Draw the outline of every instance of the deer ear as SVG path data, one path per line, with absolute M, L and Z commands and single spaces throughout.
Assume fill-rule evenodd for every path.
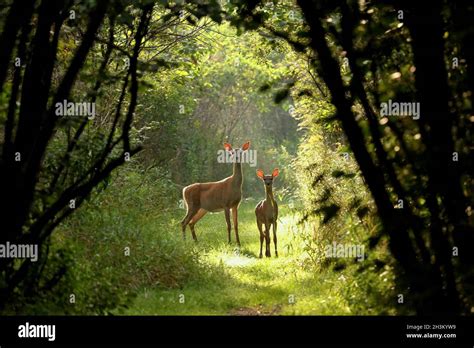
M 276 167 L 273 171 L 272 175 L 273 177 L 277 177 L 279 174 L 279 169 L 277 168 Z
M 242 150 L 246 151 L 247 150 L 248 150 L 250 146 L 250 142 L 248 140 L 246 143 L 242 145 Z
M 232 148 L 231 144 L 230 144 L 226 142 L 225 141 L 224 146 L 225 150 L 227 151 L 231 151 L 232 149 Z
M 263 171 L 259 169 L 259 170 L 256 171 L 256 173 L 259 178 L 263 179 L 264 175 L 264 172 Z

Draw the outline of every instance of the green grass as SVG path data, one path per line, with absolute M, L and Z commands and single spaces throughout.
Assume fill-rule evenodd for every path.
M 254 210 L 255 202 L 242 203 L 239 209 L 239 233 L 242 246 L 240 250 L 236 248 L 235 235 L 232 229 L 232 243 L 228 245 L 224 213 L 208 214 L 196 225 L 198 243 L 193 241 L 188 227 L 186 244 L 189 248 L 197 251 L 204 266 L 200 274 L 196 274 L 180 288 L 170 290 L 162 287 L 148 287 L 142 288 L 133 303 L 124 313 L 130 315 L 225 315 L 229 314 L 246 315 L 266 314 L 281 315 L 338 315 L 351 314 L 350 309 L 341 293 L 344 282 L 340 275 L 330 272 L 316 273 L 313 268 L 306 266 L 304 253 L 298 237 L 299 230 L 296 226 L 297 218 L 284 206 L 280 206 L 280 220 L 277 233 L 279 254 L 278 258 L 273 257 L 274 251 L 272 241 L 272 257 L 259 259 L 259 236 L 255 220 Z M 170 228 L 180 235 L 179 225 L 180 215 L 176 214 L 176 218 L 169 221 Z
M 317 252 L 319 229 L 313 223 L 297 224 L 301 216 L 283 203 L 279 203 L 278 247 L 279 257 L 275 258 L 272 244 L 272 258 L 259 258 L 259 235 L 255 220 L 254 209 L 256 201 L 244 201 L 239 208 L 239 232 L 242 248 L 236 248 L 234 231 L 232 229 L 232 244 L 228 243 L 224 213 L 206 214 L 196 226 L 198 242 L 194 242 L 188 227 L 186 241 L 182 239 L 180 222 L 186 212 L 179 208 L 176 188 L 157 175 L 143 175 L 124 168 L 107 190 L 89 201 L 58 230 L 53 241 L 55 248 L 66 250 L 69 261 L 68 276 L 57 290 L 57 296 L 44 297 L 44 306 L 27 309 L 25 313 L 47 314 L 52 313 L 80 314 L 151 315 L 342 315 L 393 314 L 394 296 L 393 274 L 389 268 L 377 269 L 367 263 L 364 270 L 358 270 L 356 265 L 348 261 L 338 272 L 332 267 L 345 260 L 334 260 L 325 266 L 324 256 Z M 75 293 L 77 299 L 74 305 L 69 305 L 65 294 Z M 52 297 L 57 299 L 55 308 L 51 302 Z

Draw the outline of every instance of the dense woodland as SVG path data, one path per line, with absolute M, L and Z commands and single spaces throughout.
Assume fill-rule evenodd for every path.
M 0 3 L 0 117 L 0 243 L 39 244 L 39 260 L 0 258 L 0 312 L 6 314 L 239 314 L 470 314 L 474 307 L 474 238 L 472 208 L 472 141 L 474 73 L 474 5 L 469 1 L 358 1 L 348 0 L 196 1 L 108 0 L 86 1 L 10 0 Z M 244 165 L 243 199 L 239 209 L 242 249 L 226 240 L 224 213 L 206 215 L 196 226 L 199 242 L 182 239 L 180 222 L 184 215 L 182 188 L 196 182 L 218 181 L 232 174 L 232 165 L 216 161 L 225 141 L 239 147 L 248 140 L 257 154 L 257 166 Z M 272 171 L 276 167 L 281 171 L 273 186 L 280 209 L 279 258 L 258 259 L 258 233 L 253 209 L 266 192 L 255 170 Z M 365 259 L 325 257 L 324 249 L 333 243 L 364 245 Z M 95 117 L 57 116 L 57 104 L 65 101 L 95 105 Z M 394 101 L 419 105 L 419 115 L 387 113 L 382 104 Z

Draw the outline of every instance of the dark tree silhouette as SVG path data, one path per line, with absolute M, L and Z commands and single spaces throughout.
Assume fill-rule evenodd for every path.
M 123 13 L 126 2 L 110 2 L 105 0 L 96 2 L 92 8 L 83 13 L 87 21 L 81 41 L 63 72 L 58 66 L 64 62 L 58 61 L 58 44 L 62 28 L 73 7 L 73 1 L 39 1 L 12 2 L 4 26 L 0 42 L 3 48 L 0 58 L 0 86 L 9 93 L 9 102 L 2 140 L 3 146 L 0 161 L 0 210 L 2 214 L 2 231 L 0 235 L 0 242 L 39 244 L 40 258 L 35 265 L 28 259 L 22 260 L 0 259 L 0 307 L 4 305 L 16 288 L 21 288 L 26 292 L 38 289 L 44 264 L 48 257 L 49 237 L 56 226 L 74 211 L 69 205 L 72 199 L 77 209 L 91 191 L 128 158 L 140 151 L 140 147 L 132 147 L 129 138 L 130 128 L 137 102 L 138 80 L 138 56 L 149 27 L 154 3 L 137 4 L 141 13 L 138 19 L 130 23 L 129 29 L 133 31 L 133 45 L 121 48 L 114 44 L 114 25 L 118 16 Z M 106 77 L 106 68 L 110 61 L 112 50 L 116 49 L 129 59 L 128 69 L 124 70 L 121 96 L 115 107 L 115 119 L 108 131 L 108 140 L 90 166 L 74 177 L 66 169 L 87 124 L 87 119 L 74 126 L 74 135 L 69 138 L 60 163 L 47 178 L 47 184 L 41 175 L 48 146 L 52 138 L 63 126 L 60 119 L 55 113 L 55 104 L 69 99 L 77 78 L 84 68 L 84 63 L 96 43 L 108 17 L 109 34 L 105 42 L 106 46 L 93 88 L 88 95 L 88 102 L 95 102 L 102 83 Z M 52 279 L 41 280 L 45 287 L 52 287 L 66 270 L 60 266 L 57 273 Z M 11 86 L 4 89 L 5 81 L 12 73 Z M 60 75 L 60 81 L 53 85 L 53 74 Z M 127 94 L 129 99 L 126 112 L 122 111 Z M 19 58 L 22 65 L 16 66 L 13 58 Z M 122 143 L 122 150 L 117 149 Z
M 395 160 L 389 160 L 382 144 L 383 136 L 366 92 L 369 88 L 360 70 L 360 55 L 367 57 L 370 52 L 358 52 L 354 46 L 355 27 L 362 17 L 356 1 L 340 1 L 337 6 L 342 16 L 340 34 L 334 36 L 345 51 L 349 60 L 352 78 L 349 88 L 343 84 L 338 61 L 329 48 L 326 38 L 328 30 L 324 28 L 322 20 L 325 14 L 319 5 L 323 2 L 298 1 L 308 23 L 311 39 L 311 46 L 318 55 L 318 71 L 331 92 L 332 100 L 352 150 L 375 201 L 383 226 L 383 230 L 390 238 L 390 249 L 401 266 L 401 272 L 408 281 L 408 300 L 419 313 L 457 313 L 470 310 L 462 301 L 466 299 L 458 292 L 468 290 L 470 286 L 464 272 L 455 274 L 455 268 L 472 270 L 473 262 L 469 247 L 474 241 L 474 235 L 466 213 L 468 203 L 462 191 L 463 177 L 470 170 L 462 147 L 455 147 L 455 140 L 464 141 L 453 137 L 454 128 L 459 128 L 463 115 L 449 107 L 451 99 L 445 60 L 443 11 L 446 5 L 441 1 L 433 1 L 428 7 L 421 3 L 407 2 L 391 2 L 395 9 L 402 9 L 411 37 L 411 47 L 415 71 L 415 100 L 421 104 L 422 112 L 417 128 L 425 145 L 423 151 L 415 154 L 423 159 L 410 168 L 411 174 L 424 179 L 421 186 L 415 189 L 404 184 L 404 178 L 400 170 L 404 165 Z M 368 120 L 371 139 L 364 135 L 351 107 L 357 97 Z M 416 203 L 417 197 L 425 197 L 430 216 L 422 217 Z M 394 209 L 394 196 L 408 203 L 402 209 Z M 367 147 L 369 141 L 375 145 L 376 157 L 371 156 Z M 452 159 L 454 151 L 459 151 L 461 158 L 458 162 Z M 453 247 L 458 248 L 460 257 L 457 263 Z M 394 168 L 399 168 L 398 176 Z

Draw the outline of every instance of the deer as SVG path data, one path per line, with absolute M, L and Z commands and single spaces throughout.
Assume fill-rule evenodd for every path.
M 259 257 L 262 258 L 262 249 L 264 238 L 266 243 L 265 252 L 265 257 L 271 257 L 270 246 L 270 228 L 272 225 L 273 231 L 273 236 L 275 251 L 275 256 L 278 257 L 277 244 L 277 230 L 278 206 L 274 198 L 272 189 L 273 181 L 279 174 L 279 169 L 275 168 L 271 175 L 264 175 L 263 171 L 259 169 L 256 173 L 259 178 L 263 181 L 265 189 L 266 198 L 262 200 L 256 205 L 255 212 L 257 225 L 260 235 L 260 252 Z M 263 232 L 262 225 L 266 228 Z
M 231 230 L 230 211 L 232 213 L 236 242 L 239 248 L 241 246 L 238 231 L 238 208 L 242 198 L 243 172 L 241 162 L 243 152 L 247 151 L 250 147 L 250 142 L 247 142 L 240 148 L 233 149 L 230 143 L 224 142 L 224 149 L 229 153 L 233 163 L 233 171 L 232 175 L 222 180 L 216 182 L 196 183 L 186 186 L 183 190 L 183 200 L 187 211 L 185 216 L 181 222 L 183 237 L 184 240 L 186 236 L 186 226 L 189 224 L 193 239 L 197 243 L 197 238 L 194 227 L 199 220 L 208 212 L 215 212 L 224 211 L 227 227 L 228 242 L 231 243 Z

